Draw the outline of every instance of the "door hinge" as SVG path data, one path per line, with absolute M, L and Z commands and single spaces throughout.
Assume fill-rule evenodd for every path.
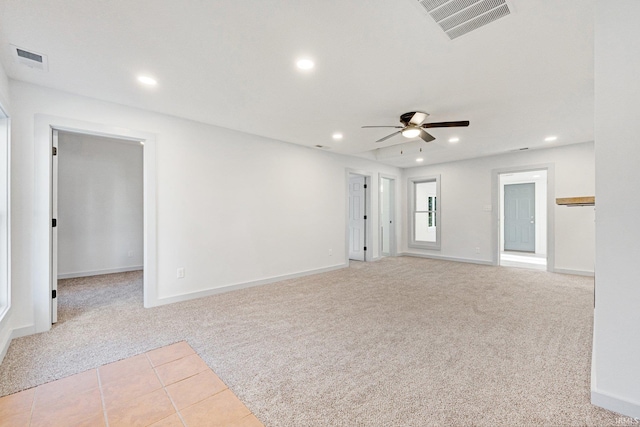
M 364 184 L 364 188 L 366 189 L 367 188 L 367 184 Z
M 367 220 L 367 216 L 365 214 L 364 219 L 365 220 Z
M 364 251 L 368 250 L 367 249 L 366 245 L 364 248 Z
M 57 225 L 57 219 L 53 218 L 52 221 L 52 227 L 56 227 Z
M 56 290 L 52 290 L 52 299 L 55 299 L 57 296 L 57 292 Z
M 52 150 L 52 155 L 55 156 L 57 155 L 57 147 L 53 147 Z

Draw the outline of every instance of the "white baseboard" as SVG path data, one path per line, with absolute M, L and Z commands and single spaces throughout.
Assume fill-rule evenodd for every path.
M 34 324 L 29 326 L 14 329 L 9 333 L 5 336 L 2 342 L 0 342 L 0 363 L 2 362 L 8 350 L 12 340 L 23 336 L 31 335 L 36 333 Z
M 623 415 L 626 417 L 632 418 L 637 420 L 640 419 L 640 404 L 632 402 L 630 402 L 620 398 L 612 396 L 606 393 L 595 391 L 591 391 L 591 402 L 592 404 L 603 408 Z M 622 423 L 619 425 L 630 425 L 630 423 Z
M 58 279 L 65 279 L 83 277 L 102 275 L 109 274 L 125 272 L 143 270 L 143 266 L 139 265 L 140 266 L 133 266 L 116 268 L 99 270 L 87 271 L 78 272 L 64 273 L 58 274 Z
M 594 272 L 592 271 L 575 270 L 567 269 L 561 269 L 555 268 L 553 272 L 555 273 L 573 275 L 577 275 L 590 277 L 594 277 Z
M 185 294 L 169 297 L 159 298 L 148 306 L 152 307 L 190 300 L 246 288 L 264 285 L 289 279 L 301 277 L 328 272 L 348 267 L 346 263 L 323 268 L 311 270 L 295 273 L 267 278 L 254 281 L 228 285 L 217 288 Z
M 468 263 L 484 265 L 494 265 L 492 261 L 479 260 L 474 259 L 451 257 L 434 254 L 413 253 L 409 252 L 398 253 L 398 256 L 416 257 L 433 259 L 450 261 Z

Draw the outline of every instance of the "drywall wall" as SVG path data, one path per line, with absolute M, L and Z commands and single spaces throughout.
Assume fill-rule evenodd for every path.
M 344 266 L 346 261 L 347 170 L 370 174 L 372 178 L 371 224 L 378 224 L 378 173 L 400 177 L 400 170 L 366 160 L 286 143 L 204 124 L 81 97 L 24 83 L 11 81 L 11 94 L 14 106 L 13 143 L 18 148 L 14 154 L 14 216 L 20 218 L 14 226 L 15 236 L 13 266 L 19 285 L 15 301 L 21 312 L 15 326 L 34 323 L 33 308 L 46 306 L 33 302 L 47 297 L 46 253 L 37 250 L 32 230 L 40 231 L 47 220 L 47 177 L 34 171 L 34 116 L 43 114 L 126 129 L 140 130 L 155 135 L 157 179 L 157 282 L 154 286 L 157 296 L 156 304 L 197 296 L 212 290 L 296 274 Z M 378 229 L 371 226 L 373 256 L 378 257 Z M 38 164 L 48 162 L 47 153 L 38 152 Z M 176 278 L 177 267 L 185 267 L 185 278 Z
M 58 144 L 58 211 L 57 220 L 58 242 L 58 278 L 79 277 L 142 269 L 143 257 L 143 148 L 136 142 L 59 131 Z
M 8 79 L 1 63 L 0 66 L 0 118 L 0 168 L 3 172 L 0 176 L 0 193 L 3 197 L 0 201 L 0 246 L 0 288 L 0 362 L 8 348 L 12 332 L 11 322 L 10 318 L 13 310 L 10 305 L 10 288 L 11 284 L 10 269 L 10 253 L 9 246 L 10 232 L 8 224 L 8 197 L 5 197 L 8 186 L 7 180 L 10 175 L 4 173 L 10 166 L 8 156 L 10 155 L 9 150 L 7 126 L 10 124 L 5 117 L 10 115 L 9 100 Z
M 482 263 L 494 263 L 496 256 L 493 250 L 498 241 L 498 232 L 494 233 L 494 214 L 493 197 L 494 193 L 492 175 L 495 170 L 553 164 L 555 172 L 554 197 L 568 197 L 594 194 L 595 187 L 593 143 L 583 143 L 553 148 L 519 152 L 435 165 L 406 169 L 403 174 L 403 210 L 407 203 L 408 193 L 407 184 L 408 178 L 441 174 L 440 220 L 441 232 L 441 250 L 421 250 L 407 247 L 408 231 L 408 218 L 404 223 L 402 234 L 402 252 L 413 254 L 464 260 Z M 593 207 L 569 208 L 555 205 L 555 251 L 548 251 L 551 256 L 555 252 L 555 269 L 563 272 L 593 273 L 595 248 L 594 211 Z
M 640 419 L 640 336 L 638 329 L 640 322 L 640 246 L 638 239 L 640 232 L 639 211 L 640 170 L 638 164 L 640 149 L 636 122 L 640 112 L 640 87 L 637 80 L 640 73 L 640 3 L 634 0 L 604 1 L 597 1 L 595 33 L 595 79 L 596 195 L 597 216 L 596 233 L 596 281 L 592 370 L 592 403 Z

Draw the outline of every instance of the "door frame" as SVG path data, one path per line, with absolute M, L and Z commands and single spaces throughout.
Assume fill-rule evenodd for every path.
M 492 169 L 492 206 L 497 208 L 492 209 L 492 265 L 500 266 L 500 247 L 501 229 L 500 216 L 502 208 L 500 201 L 500 181 L 499 176 L 502 174 L 546 170 L 547 174 L 547 207 L 546 211 L 547 219 L 547 246 L 546 250 L 547 256 L 547 271 L 551 272 L 555 271 L 555 163 L 546 163 L 544 164 L 528 165 L 497 169 Z
M 391 180 L 393 183 L 391 187 L 390 198 L 390 217 L 393 225 L 390 228 L 390 236 L 389 255 L 386 256 L 397 256 L 397 243 L 396 238 L 397 234 L 396 207 L 396 197 L 398 180 L 396 176 L 379 173 L 378 182 L 378 189 L 382 188 L 382 180 L 385 179 Z M 383 208 L 382 199 L 378 191 L 378 204 L 379 208 L 378 215 L 378 230 L 381 230 L 382 226 L 382 212 Z M 382 235 L 379 235 L 379 256 L 383 257 L 383 251 L 382 247 L 383 243 Z
M 365 177 L 365 214 L 367 218 L 365 221 L 365 246 L 366 248 L 364 256 L 365 262 L 374 260 L 373 247 L 371 244 L 372 240 L 371 225 L 373 221 L 371 214 L 371 207 L 374 202 L 372 199 L 372 173 L 367 171 L 346 168 L 345 173 L 345 259 L 345 264 L 348 265 L 350 260 L 349 255 L 350 240 L 349 225 L 349 179 L 351 175 L 357 175 Z
M 143 142 L 143 203 L 144 207 L 143 234 L 143 260 L 144 276 L 143 281 L 144 307 L 152 307 L 158 305 L 157 290 L 157 199 L 156 135 L 151 133 L 121 127 L 47 115 L 37 114 L 34 121 L 34 197 L 33 238 L 34 247 L 32 277 L 34 312 L 34 333 L 43 332 L 51 329 L 52 311 L 51 297 L 52 287 L 52 162 L 53 130 Z

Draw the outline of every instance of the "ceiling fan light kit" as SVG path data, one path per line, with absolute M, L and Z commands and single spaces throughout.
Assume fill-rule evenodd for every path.
M 414 126 L 407 126 L 406 128 L 402 130 L 402 136 L 406 137 L 407 138 L 415 138 L 419 136 L 421 132 L 421 128 Z
M 400 115 L 400 121 L 403 126 L 362 126 L 362 128 L 381 128 L 383 127 L 401 129 L 376 141 L 377 142 L 382 142 L 396 135 L 400 134 L 408 139 L 419 137 L 426 142 L 434 141 L 436 138 L 423 129 L 427 128 L 454 127 L 464 127 L 469 126 L 469 121 L 454 121 L 448 122 L 424 123 L 424 121 L 429 115 L 428 113 L 420 112 L 408 112 Z

